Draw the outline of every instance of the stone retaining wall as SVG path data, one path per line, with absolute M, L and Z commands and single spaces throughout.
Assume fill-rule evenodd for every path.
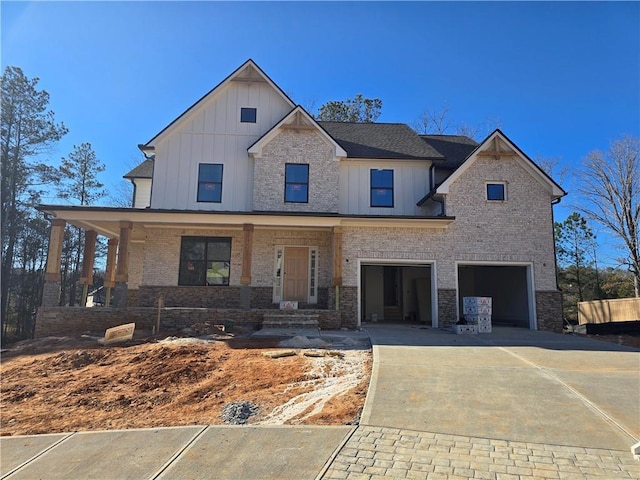
M 96 307 L 92 308 L 72 307 L 43 307 L 38 310 L 34 337 L 80 335 L 87 332 L 102 334 L 108 328 L 127 323 L 136 323 L 136 329 L 151 331 L 157 320 L 157 308 L 146 307 L 116 308 Z M 161 309 L 161 333 L 171 335 L 178 333 L 183 329 L 196 324 L 208 322 L 212 325 L 230 323 L 247 326 L 257 329 L 262 325 L 264 315 L 270 313 L 284 313 L 279 310 L 254 310 L 193 308 L 168 308 Z M 296 310 L 291 314 L 300 313 L 318 315 L 318 324 L 320 329 L 335 329 L 341 327 L 339 312 L 328 310 Z

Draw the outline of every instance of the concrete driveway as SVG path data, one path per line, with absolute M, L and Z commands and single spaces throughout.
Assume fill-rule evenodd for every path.
M 495 328 L 492 334 L 456 335 L 445 331 L 406 326 L 368 325 L 364 328 L 371 335 L 374 351 L 374 365 L 372 383 L 361 421 L 365 425 L 380 425 L 398 428 L 476 437 L 628 451 L 640 436 L 640 351 L 634 349 L 580 337 L 510 328 Z

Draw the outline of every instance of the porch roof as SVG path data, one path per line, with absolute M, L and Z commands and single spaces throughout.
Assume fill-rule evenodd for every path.
M 225 211 L 200 211 L 192 210 L 146 209 L 94 206 L 40 205 L 36 208 L 45 214 L 61 219 L 77 227 L 87 230 L 95 230 L 101 235 L 111 238 L 119 238 L 120 222 L 125 221 L 134 223 L 132 242 L 144 240 L 145 228 L 243 228 L 243 224 L 251 224 L 258 228 L 276 228 L 327 229 L 344 226 L 393 227 L 405 227 L 439 229 L 447 228 L 456 218 L 448 216 L 398 216 L 346 215 L 327 213 L 274 212 L 256 211 L 247 212 Z

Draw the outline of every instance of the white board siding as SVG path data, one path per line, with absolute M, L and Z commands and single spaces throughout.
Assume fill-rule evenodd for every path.
M 145 208 L 150 206 L 151 188 L 152 183 L 151 179 L 145 178 L 136 178 L 132 180 L 135 185 L 135 195 L 133 207 L 136 208 Z
M 430 161 L 389 161 L 385 162 L 377 161 L 358 161 L 342 160 L 340 167 L 340 214 L 386 215 L 425 215 L 424 209 L 420 209 L 416 204 L 429 190 L 429 175 Z M 394 208 L 371 208 L 370 203 L 370 169 L 390 169 L 394 171 Z
M 252 207 L 253 160 L 248 157 L 247 148 L 289 112 L 290 107 L 280 94 L 265 83 L 231 82 L 206 103 L 182 119 L 160 138 L 155 146 L 156 150 L 152 203 L 153 208 L 202 210 L 214 211 L 249 211 Z M 223 165 L 222 203 L 197 202 L 198 167 L 199 163 L 214 163 Z M 257 108 L 257 123 L 240 123 L 240 111 L 242 107 Z

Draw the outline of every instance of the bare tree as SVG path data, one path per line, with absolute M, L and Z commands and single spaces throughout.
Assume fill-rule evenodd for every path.
M 453 123 L 449 117 L 449 112 L 450 108 L 447 104 L 443 104 L 439 110 L 426 108 L 416 121 L 414 122 L 413 127 L 419 134 L 434 134 L 439 135 L 446 134 L 448 130 L 453 127 Z
M 558 183 L 562 184 L 569 174 L 570 170 L 568 166 L 561 163 L 561 159 L 558 157 L 544 157 L 536 156 L 533 161 L 546 173 L 551 177 L 555 179 Z
M 623 242 L 626 253 L 625 263 L 634 277 L 635 296 L 640 298 L 640 157 L 640 137 L 624 136 L 612 143 L 610 149 L 606 152 L 596 150 L 588 154 L 584 161 L 584 170 L 581 175 L 579 192 L 588 200 L 588 204 L 579 208 L 582 212 L 608 229 Z
M 432 109 L 426 108 L 416 121 L 413 122 L 412 127 L 419 134 L 445 135 L 450 134 L 466 136 L 479 142 L 496 129 L 501 127 L 501 121 L 496 118 L 490 118 L 486 120 L 481 124 L 475 125 L 464 122 L 455 122 L 450 115 L 450 109 L 449 105 L 445 103 L 438 109 Z

